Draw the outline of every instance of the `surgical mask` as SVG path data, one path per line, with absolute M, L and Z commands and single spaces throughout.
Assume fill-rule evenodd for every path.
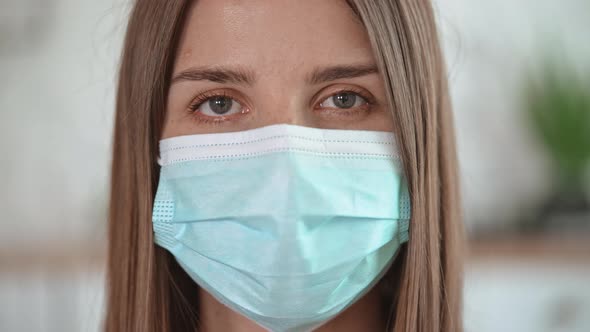
M 164 139 L 159 142 L 161 172 L 153 209 L 153 227 L 156 243 L 169 251 L 184 270 L 196 283 L 223 304 L 271 331 L 311 331 L 326 323 L 353 304 L 371 289 L 387 271 L 400 247 L 408 238 L 408 221 L 410 217 L 410 202 L 394 135 L 388 132 L 356 130 L 322 129 L 286 124 L 278 124 L 237 132 L 189 135 Z

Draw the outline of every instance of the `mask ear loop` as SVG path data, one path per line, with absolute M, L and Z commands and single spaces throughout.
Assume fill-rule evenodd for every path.
M 382 297 L 383 311 L 386 315 L 386 331 L 390 331 L 392 327 L 391 325 L 395 320 L 394 313 L 398 303 L 400 285 L 402 274 L 405 264 L 405 254 L 409 240 L 409 229 L 411 217 L 411 202 L 406 182 L 404 177 L 401 184 L 401 195 L 399 205 L 400 211 L 399 228 L 397 234 L 398 239 L 400 242 L 400 246 L 394 256 L 393 262 L 385 275 L 379 283 L 380 292 Z M 404 254 L 398 258 L 403 250 Z
M 400 252 L 404 251 L 404 254 L 407 248 L 406 243 L 402 243 L 395 255 L 393 259 L 393 262 L 386 274 L 378 284 L 382 301 L 382 311 L 386 316 L 386 331 L 391 331 L 391 324 L 395 321 L 395 317 L 392 317 L 397 306 L 399 294 L 399 289 L 402 273 L 401 273 L 404 267 L 404 262 L 405 255 L 400 256 Z
M 157 153 L 156 157 L 156 161 L 159 166 L 163 166 L 163 158 L 161 156 L 161 152 L 159 147 Z

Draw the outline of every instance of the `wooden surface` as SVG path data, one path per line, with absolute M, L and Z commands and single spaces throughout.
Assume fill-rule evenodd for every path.
M 562 263 L 586 264 L 590 265 L 590 236 L 564 237 L 544 236 L 542 235 L 522 237 L 514 237 L 479 239 L 473 239 L 468 242 L 468 261 L 503 260 L 519 260 L 542 261 Z

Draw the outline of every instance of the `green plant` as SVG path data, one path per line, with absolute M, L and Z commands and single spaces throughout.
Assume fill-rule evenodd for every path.
M 548 64 L 536 79 L 530 79 L 526 88 L 526 113 L 534 131 L 547 150 L 555 166 L 557 191 L 562 194 L 575 195 L 583 195 L 585 183 L 585 175 L 590 162 L 590 80 L 581 77 L 569 67 L 553 63 Z

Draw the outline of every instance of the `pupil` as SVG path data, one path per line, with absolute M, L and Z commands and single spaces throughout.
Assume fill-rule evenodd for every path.
M 223 114 L 230 110 L 232 105 L 232 101 L 231 98 L 226 97 L 222 96 L 217 96 L 219 97 L 214 97 L 210 99 L 209 104 L 210 107 L 213 112 L 217 114 Z
M 336 106 L 342 108 L 348 108 L 352 107 L 355 103 L 356 99 L 356 95 L 349 93 L 341 93 L 334 96 L 333 99 Z

